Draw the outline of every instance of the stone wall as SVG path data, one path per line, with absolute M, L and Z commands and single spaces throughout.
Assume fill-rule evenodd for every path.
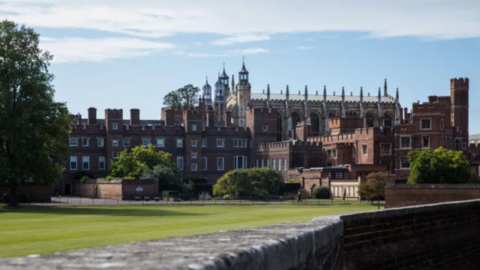
M 480 185 L 471 185 L 439 184 L 431 185 L 427 184 L 417 185 L 411 185 L 406 184 L 402 185 L 387 185 L 385 189 L 385 196 L 386 208 L 410 206 L 445 202 L 454 201 L 459 201 L 476 199 L 480 199 Z
M 0 259 L 2 269 L 131 269 L 157 269 L 234 270 L 345 270 L 429 269 L 442 270 L 458 269 L 467 270 L 480 269 L 480 257 L 478 253 L 480 249 L 480 199 L 462 202 L 456 202 L 391 209 L 339 216 L 322 216 L 314 218 L 312 222 L 281 224 L 273 226 L 231 231 L 226 231 L 210 234 L 133 243 L 44 255 L 36 255 L 20 258 Z

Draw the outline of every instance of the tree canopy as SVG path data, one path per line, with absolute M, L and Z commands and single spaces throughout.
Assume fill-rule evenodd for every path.
M 138 179 L 143 175 L 145 170 L 149 170 L 152 171 L 158 165 L 169 168 L 176 174 L 179 170 L 171 160 L 171 154 L 163 151 L 156 151 L 154 146 L 150 143 L 149 147 L 137 146 L 130 151 L 126 149 L 120 153 L 118 161 L 112 161 L 110 169 L 111 169 L 111 177 L 129 178 Z
M 410 151 L 409 154 L 411 169 L 410 175 L 407 183 L 416 184 L 452 183 L 468 183 L 476 181 L 476 177 L 472 177 L 469 163 L 463 152 L 450 150 L 441 147 L 434 150 Z
M 163 104 L 167 106 L 173 106 L 186 105 L 187 101 L 187 95 L 189 99 L 189 104 L 193 105 L 197 105 L 198 103 L 198 93 L 200 92 L 200 88 L 196 87 L 190 84 L 188 84 L 183 87 L 176 90 L 169 92 L 165 97 L 164 95 L 164 100 Z
M 68 151 L 68 141 L 71 128 L 68 110 L 65 103 L 55 102 L 54 97 L 55 92 L 52 83 L 54 76 L 50 73 L 48 68 L 53 57 L 48 51 L 44 51 L 39 48 L 39 35 L 31 28 L 20 26 L 13 22 L 4 20 L 0 26 L 0 147 L 0 184 L 8 184 L 10 191 L 10 205 L 14 206 L 18 205 L 18 187 L 22 185 L 27 178 L 39 183 L 46 183 L 55 181 L 59 179 L 63 170 L 60 162 L 65 162 Z
M 284 183 L 280 174 L 278 171 L 266 168 L 250 168 L 252 169 L 239 170 L 235 170 L 228 172 L 221 177 L 214 186 L 214 195 L 236 194 L 237 195 L 254 195 L 263 196 L 269 194 L 275 194 L 283 187 Z
M 372 202 L 376 200 L 384 199 L 385 195 L 385 190 L 387 175 L 386 173 L 377 172 L 375 173 L 371 173 L 367 175 L 366 182 L 360 184 L 358 192 L 360 196 Z

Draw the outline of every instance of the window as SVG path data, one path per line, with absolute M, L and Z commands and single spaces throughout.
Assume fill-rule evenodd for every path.
M 381 144 L 381 155 L 383 156 L 387 155 L 391 155 L 391 144 Z
M 118 140 L 112 140 L 112 145 L 113 147 L 117 147 L 118 145 Z
M 163 138 L 161 139 L 157 139 L 157 147 L 160 148 L 164 148 L 164 139 Z
M 288 168 L 287 159 L 284 159 L 284 169 L 285 171 L 289 169 Z
M 148 147 L 150 143 L 150 139 L 143 139 L 143 146 Z
M 342 172 L 335 172 L 334 175 L 334 179 L 344 179 L 344 173 Z
M 183 140 L 181 139 L 177 139 L 177 147 L 183 147 Z
M 422 148 L 430 148 L 430 137 L 428 136 L 422 136 Z
M 402 136 L 400 137 L 401 143 L 400 148 L 411 148 L 411 137 L 409 136 Z
M 70 159 L 70 170 L 77 170 L 77 157 L 75 156 L 71 156 Z
M 224 170 L 224 159 L 223 157 L 219 157 L 218 159 L 217 157 L 217 170 L 222 171 Z
M 70 146 L 76 147 L 78 143 L 78 139 L 76 138 L 70 138 Z
M 444 130 L 445 126 L 444 120 L 442 117 L 440 124 L 440 129 L 443 130 Z
M 467 147 L 467 144 L 468 143 L 464 142 L 462 144 L 462 148 L 464 151 Z
M 82 169 L 85 170 L 89 170 L 90 168 L 90 157 L 88 156 L 83 156 L 82 159 Z
M 201 166 L 202 166 L 202 170 L 207 170 L 207 157 L 202 157 L 202 161 Z
M 89 146 L 89 139 L 91 138 L 82 138 L 82 145 L 85 146 Z
M 280 159 L 278 159 L 278 170 L 281 171 L 282 169 L 282 160 Z
M 97 138 L 97 143 L 98 147 L 103 147 L 104 145 L 104 139 L 102 138 Z
M 195 163 L 191 164 L 191 171 L 197 171 L 197 165 L 198 164 Z
M 246 169 L 246 163 L 247 159 L 246 156 L 235 156 L 234 159 L 234 169 Z
M 266 161 L 266 168 L 269 168 L 270 166 L 268 158 Z
M 223 139 L 217 139 L 217 148 L 224 148 L 225 142 L 225 140 Z
M 112 155 L 113 159 L 118 159 L 119 155 L 119 152 L 114 151 L 113 153 L 112 151 Z
M 104 156 L 100 156 L 99 159 L 99 170 L 105 170 L 106 166 L 105 162 L 105 158 Z
M 264 160 L 262 158 L 261 163 L 261 168 L 264 168 Z
M 126 147 L 130 147 L 130 138 L 124 138 L 123 141 L 123 146 Z
M 197 125 L 196 124 L 192 124 L 192 131 L 197 131 Z
M 191 143 L 192 143 L 192 147 L 196 147 L 195 148 L 197 147 L 197 142 L 199 141 L 195 140 L 192 140 Z
M 180 156 L 178 157 L 177 158 L 176 166 L 180 169 L 178 170 L 183 170 L 183 157 Z
M 264 132 L 268 132 L 268 125 L 263 125 L 263 130 Z
M 367 145 L 362 145 L 362 155 L 367 155 L 368 154 L 368 150 Z
M 275 171 L 276 167 L 276 159 L 273 159 L 272 162 L 272 169 L 274 169 Z
M 112 129 L 114 130 L 118 130 L 118 123 L 114 123 L 116 122 L 112 123 Z
M 332 152 L 332 158 L 336 159 L 337 157 L 337 149 L 333 149 Z
M 420 129 L 423 130 L 430 130 L 431 128 L 431 119 L 422 119 L 420 120 L 421 124 Z
M 259 159 L 256 159 L 256 168 L 259 168 L 259 163 L 260 163 Z
M 460 149 L 460 140 L 459 139 L 455 139 L 455 151 L 459 151 Z
M 247 139 L 234 139 L 234 147 L 242 148 L 246 148 L 247 146 Z
M 400 161 L 401 165 L 400 163 L 400 168 L 405 169 L 409 169 L 410 167 L 409 161 L 408 157 L 401 157 Z
M 197 158 L 197 152 L 191 152 L 191 157 L 195 159 Z
M 202 147 L 207 147 L 207 139 L 202 139 Z

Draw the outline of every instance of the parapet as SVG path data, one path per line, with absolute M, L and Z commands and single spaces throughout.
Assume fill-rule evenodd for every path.
M 454 78 L 452 79 L 451 80 L 451 89 L 468 89 L 469 87 L 469 79 L 467 78 Z
M 123 119 L 123 110 L 121 109 L 106 109 L 105 112 L 105 119 Z

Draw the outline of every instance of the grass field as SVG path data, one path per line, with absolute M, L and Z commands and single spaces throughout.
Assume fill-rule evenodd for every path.
M 224 230 L 230 230 L 270 225 L 289 222 L 302 222 L 309 221 L 315 216 L 356 212 L 377 209 L 370 205 L 324 205 L 320 206 L 288 205 L 215 206 L 214 206 L 125 206 L 91 207 L 45 207 L 37 206 L 21 207 L 17 209 L 7 208 L 0 208 L 0 257 L 14 257 L 32 254 L 41 254 L 92 247 L 141 241 L 163 238 L 209 233 Z

